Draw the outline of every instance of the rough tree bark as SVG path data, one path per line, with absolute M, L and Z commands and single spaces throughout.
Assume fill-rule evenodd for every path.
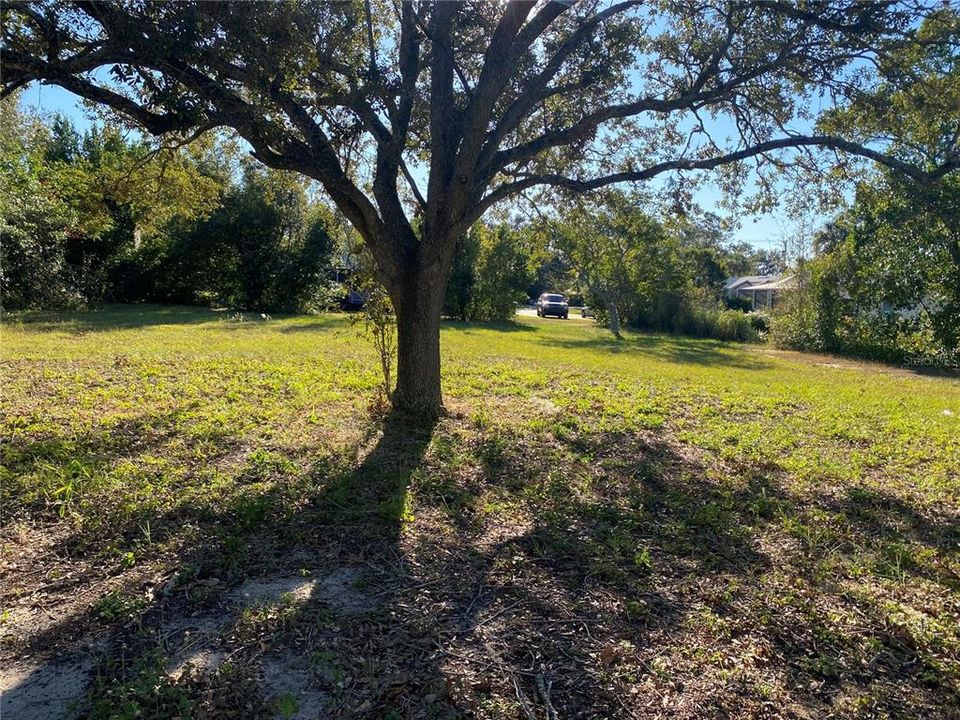
M 435 266 L 410 277 L 392 297 L 397 315 L 398 335 L 398 353 L 397 384 L 393 397 L 394 406 L 405 413 L 428 417 L 437 415 L 442 408 L 440 345 L 440 318 L 446 283 L 444 268 Z
M 610 318 L 610 327 L 611 331 L 617 340 L 622 339 L 619 309 L 616 302 L 613 301 L 608 298 L 606 301 L 608 311 Z

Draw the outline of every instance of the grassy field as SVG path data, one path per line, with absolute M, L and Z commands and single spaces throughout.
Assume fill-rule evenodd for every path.
M 7 317 L 2 334 L 2 528 L 0 532 L 0 671 L 4 717 L 54 718 L 68 712 L 91 718 L 644 718 L 958 718 L 960 691 L 960 380 L 746 346 L 657 336 L 632 336 L 619 344 L 590 324 L 526 318 L 506 326 L 444 324 L 446 415 L 433 427 L 419 427 L 382 411 L 372 353 L 345 317 L 270 319 L 186 308 L 129 307 L 69 315 Z

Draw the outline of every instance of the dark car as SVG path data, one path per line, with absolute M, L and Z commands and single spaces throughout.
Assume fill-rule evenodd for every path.
M 361 309 L 365 306 L 366 298 L 364 294 L 354 289 L 350 289 L 346 295 L 341 298 L 340 303 L 341 309 L 345 311 L 356 311 Z
M 537 302 L 537 315 L 541 317 L 546 317 L 552 315 L 562 319 L 568 319 L 568 304 L 564 296 L 560 294 L 543 293 L 539 298 Z

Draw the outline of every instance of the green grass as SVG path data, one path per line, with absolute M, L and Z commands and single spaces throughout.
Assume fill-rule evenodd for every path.
M 960 380 L 720 342 L 642 335 L 618 343 L 592 324 L 527 318 L 499 327 L 446 322 L 442 331 L 447 415 L 433 428 L 413 428 L 381 411 L 374 354 L 345 316 L 260 319 L 197 309 L 137 306 L 74 314 L 7 316 L 2 332 L 2 543 L 21 570 L 3 570 L 2 610 L 15 613 L 29 594 L 38 610 L 57 608 L 58 622 L 4 635 L 0 657 L 67 647 L 88 632 L 112 628 L 105 667 L 86 707 L 109 713 L 96 698 L 112 688 L 131 717 L 153 702 L 185 717 L 215 717 L 209 688 L 238 677 L 256 713 L 293 716 L 300 706 L 294 694 L 257 687 L 258 667 L 276 657 L 322 658 L 308 673 L 335 712 L 404 717 L 523 717 L 518 696 L 545 707 L 546 679 L 559 716 L 656 717 L 694 706 L 738 718 L 834 714 L 839 717 L 950 717 L 960 698 L 960 529 Z M 358 616 L 344 616 L 330 598 L 283 605 L 283 614 L 245 611 L 216 640 L 236 670 L 211 678 L 155 679 L 163 619 L 229 605 L 229 590 L 254 577 L 322 578 L 344 566 L 361 573 L 354 592 L 371 597 Z

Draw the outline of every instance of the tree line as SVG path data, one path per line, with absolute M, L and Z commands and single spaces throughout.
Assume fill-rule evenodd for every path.
M 0 133 L 0 220 L 3 236 L 0 284 L 6 310 L 76 307 L 105 302 L 145 302 L 212 305 L 270 312 L 312 312 L 335 307 L 349 275 L 370 262 L 354 232 L 315 186 L 295 173 L 266 168 L 245 157 L 233 138 L 214 134 L 176 148 L 160 149 L 114 124 L 94 125 L 81 134 L 62 114 L 45 120 L 19 106 L 14 96 L 0 103 L 3 121 Z M 710 215 L 686 223 L 656 221 L 638 197 L 612 192 L 602 201 L 549 221 L 504 213 L 488 222 L 478 222 L 460 237 L 442 310 L 446 316 L 467 321 L 510 320 L 517 306 L 547 291 L 563 292 L 596 308 L 605 322 L 611 306 L 629 324 L 653 329 L 696 332 L 679 321 L 679 308 L 718 307 L 720 284 L 730 275 L 777 269 L 779 258 L 744 244 L 731 244 L 722 220 Z M 612 244 L 622 240 L 630 245 L 617 267 L 608 256 Z M 617 303 L 608 303 L 615 290 Z
M 326 203 L 317 200 L 305 179 L 287 172 L 268 169 L 243 156 L 233 140 L 215 134 L 180 147 L 160 150 L 114 124 L 94 125 L 80 135 L 67 117 L 56 116 L 48 123 L 18 107 L 14 97 L 0 104 L 3 114 L 0 138 L 0 232 L 3 238 L 0 288 L 5 309 L 71 307 L 103 302 L 199 303 L 282 312 L 313 310 L 323 305 L 334 253 L 344 225 Z
M 853 355 L 874 359 L 958 367 L 960 342 L 960 173 L 949 172 L 916 179 L 885 166 L 858 175 L 852 200 L 843 204 L 827 226 L 814 237 L 815 259 L 798 267 L 801 284 L 774 326 L 776 341 L 789 347 Z M 883 132 L 888 138 L 888 153 L 903 161 L 933 168 L 937 157 L 960 158 L 960 14 L 947 6 L 917 27 L 917 44 L 904 43 L 879 60 L 881 83 L 857 95 L 847 106 L 832 109 L 819 120 L 826 133 L 842 126 L 861 136 Z M 909 76 L 909 85 L 896 80 Z
M 960 197 L 960 178 L 954 175 L 932 185 L 920 186 L 887 172 L 877 172 L 859 184 L 853 199 L 813 239 L 815 256 L 795 269 L 801 282 L 773 318 L 773 338 L 779 345 L 794 349 L 832 353 L 891 362 L 956 367 L 960 364 Z

